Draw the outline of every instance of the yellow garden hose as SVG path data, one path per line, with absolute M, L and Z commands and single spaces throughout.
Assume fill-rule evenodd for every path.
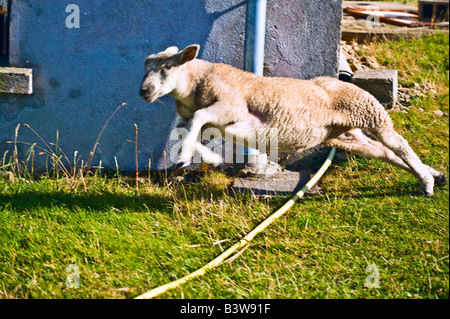
M 247 245 L 255 236 L 266 228 L 290 209 L 298 199 L 302 198 L 306 192 L 314 186 L 323 175 L 331 164 L 335 155 L 336 149 L 332 148 L 326 160 L 319 170 L 303 188 L 299 191 L 287 202 L 280 208 L 266 219 L 239 241 L 213 260 L 199 269 L 186 276 L 174 281 L 151 290 L 135 298 L 138 299 L 151 299 L 192 279 L 203 275 L 208 271 L 222 264 L 224 260 L 233 254 L 233 253 Z

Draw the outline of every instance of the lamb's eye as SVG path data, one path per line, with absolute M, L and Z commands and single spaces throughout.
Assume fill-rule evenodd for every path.
M 173 64 L 169 63 L 163 66 L 163 68 L 167 70 L 170 70 L 173 66 Z

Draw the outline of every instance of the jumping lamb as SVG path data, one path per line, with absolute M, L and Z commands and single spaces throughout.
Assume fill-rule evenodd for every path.
M 189 132 L 183 141 L 178 161 L 174 168 L 179 169 L 188 166 L 191 162 L 195 151 L 208 152 L 198 141 L 199 135 L 204 127 L 217 127 L 228 136 L 242 137 L 245 143 L 247 136 L 256 136 L 257 143 L 265 143 L 271 133 L 277 131 L 278 147 L 279 152 L 306 150 L 320 144 L 345 150 L 355 154 L 370 158 L 377 158 L 400 167 L 415 175 L 419 181 L 422 195 L 433 196 L 433 185 L 446 185 L 446 180 L 443 174 L 424 164 L 409 146 L 407 141 L 394 130 L 392 121 L 385 109 L 372 95 L 354 85 L 329 77 L 320 77 L 309 80 L 303 80 L 279 77 L 262 77 L 224 64 L 212 63 L 196 58 L 200 49 L 200 45 L 190 45 L 180 52 L 177 47 L 169 47 L 165 51 L 148 56 L 145 62 L 145 75 L 140 90 L 140 96 L 150 103 L 167 94 L 176 99 L 176 111 L 190 126 Z M 216 156 L 216 165 L 220 165 L 221 157 Z M 375 140 L 365 135 L 362 130 L 369 133 Z

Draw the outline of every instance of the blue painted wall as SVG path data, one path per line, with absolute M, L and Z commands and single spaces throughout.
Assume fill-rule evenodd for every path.
M 213 62 L 224 62 L 242 69 L 245 33 L 245 0 L 145 0 L 135 1 L 113 0 L 12 0 L 10 35 L 10 62 L 12 66 L 32 68 L 34 73 L 34 94 L 30 96 L 0 94 L 0 156 L 12 146 L 5 141 L 14 140 L 14 129 L 20 122 L 19 140 L 39 144 L 39 139 L 22 124 L 28 123 L 48 142 L 54 142 L 59 131 L 59 144 L 70 159 L 77 150 L 80 158 L 87 159 L 101 128 L 118 105 L 127 103 L 112 120 L 101 138 L 94 164 L 101 160 L 104 166 L 114 168 L 116 156 L 121 169 L 134 170 L 134 145 L 126 140 L 134 140 L 134 122 L 139 126 L 140 167 L 145 168 L 150 157 L 154 166 L 163 167 L 162 151 L 166 149 L 170 132 L 176 119 L 173 100 L 169 97 L 161 99 L 164 104 L 147 104 L 137 95 L 143 75 L 143 63 L 146 56 L 174 45 L 182 48 L 194 42 L 202 46 L 200 57 Z M 309 78 L 321 75 L 337 76 L 338 52 L 342 6 L 341 0 L 276 0 L 268 3 L 268 13 L 266 44 L 266 75 Z M 80 28 L 66 28 L 66 7 L 71 3 L 80 7 Z M 29 148 L 22 144 L 20 150 L 22 154 Z

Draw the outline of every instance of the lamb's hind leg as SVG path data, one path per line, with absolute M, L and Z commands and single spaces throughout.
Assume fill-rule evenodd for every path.
M 322 144 L 327 146 L 334 147 L 368 158 L 377 158 L 389 163 L 395 165 L 404 169 L 411 173 L 413 173 L 408 165 L 407 165 L 389 149 L 380 143 L 368 137 L 359 129 L 353 129 L 334 138 L 328 139 Z
M 333 146 L 364 157 L 371 158 L 377 158 L 401 168 L 402 168 L 413 174 L 414 173 L 409 166 L 404 163 L 402 159 L 389 149 L 379 142 L 366 136 L 360 129 L 354 129 L 345 133 L 338 136 L 338 137 L 326 140 L 323 144 L 329 146 Z M 435 180 L 435 185 L 441 186 L 446 185 L 445 175 L 426 165 L 424 165 Z
M 353 129 L 335 138 L 326 140 L 323 144 L 329 146 L 336 147 L 361 156 L 369 158 L 377 158 L 404 169 L 413 174 L 415 174 L 413 170 L 399 157 L 392 151 L 379 142 L 368 137 L 359 129 Z M 428 166 L 424 165 L 428 171 L 433 177 L 436 185 L 445 185 L 446 183 L 444 174 L 440 173 Z
M 392 128 L 388 127 L 372 129 L 370 133 L 378 139 L 381 143 L 394 152 L 397 156 L 401 158 L 406 165 L 409 166 L 410 170 L 418 179 L 421 185 L 421 190 L 424 195 L 428 196 L 432 196 L 433 194 L 434 179 L 427 166 L 423 164 L 419 158 L 410 147 L 407 141 Z

